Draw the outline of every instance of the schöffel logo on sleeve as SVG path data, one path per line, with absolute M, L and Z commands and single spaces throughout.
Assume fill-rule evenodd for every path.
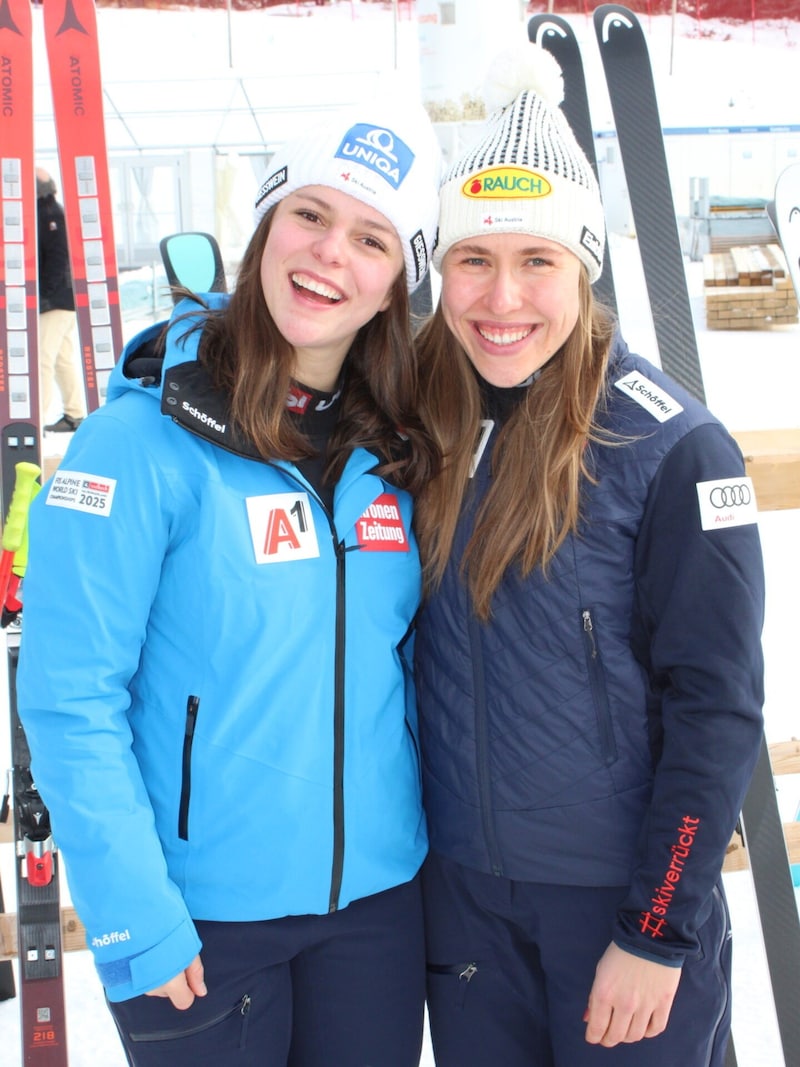
M 356 124 L 345 135 L 335 155 L 335 157 L 358 163 L 380 175 L 395 189 L 399 188 L 409 171 L 415 157 L 413 153 L 403 141 L 388 129 L 367 124 Z
M 256 203 L 257 208 L 267 196 L 287 182 L 288 178 L 287 166 L 284 166 L 264 181 L 260 189 Z
M 634 371 L 627 374 L 614 383 L 616 388 L 628 395 L 650 413 L 658 421 L 664 423 L 683 411 L 683 407 L 663 389 L 639 372 Z

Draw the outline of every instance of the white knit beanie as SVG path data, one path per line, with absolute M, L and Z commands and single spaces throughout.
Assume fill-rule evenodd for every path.
M 487 108 L 497 108 L 489 117 L 483 138 L 445 172 L 442 183 L 438 242 L 434 254 L 434 264 L 438 270 L 446 253 L 454 244 L 467 238 L 496 233 L 520 233 L 543 237 L 566 247 L 586 265 L 591 283 L 597 280 L 601 271 L 605 240 L 604 216 L 597 179 L 560 108 L 564 93 L 562 71 L 553 56 L 539 46 L 526 45 L 523 49 L 505 52 L 494 61 L 487 77 L 485 93 Z
M 261 186 L 256 203 L 256 220 L 287 195 L 309 185 L 322 185 L 344 192 L 379 211 L 394 226 L 403 247 L 407 285 L 412 293 L 426 276 L 435 239 L 438 211 L 438 192 L 443 162 L 436 133 L 422 104 L 399 98 L 385 98 L 337 112 L 303 137 L 284 144 L 272 157 L 270 174 Z

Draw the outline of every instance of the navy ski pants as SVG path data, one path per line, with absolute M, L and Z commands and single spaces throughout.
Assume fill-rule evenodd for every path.
M 358 901 L 335 913 L 246 923 L 197 922 L 208 993 L 185 1011 L 176 1010 L 168 999 L 144 996 L 109 1005 L 131 1065 L 138 1067 L 418 1067 L 421 1052 L 425 975 L 422 909 L 418 876 L 412 882 Z
M 667 1029 L 657 1037 L 609 1048 L 586 1043 L 583 1019 L 596 965 L 610 942 L 614 914 L 627 888 L 561 886 L 519 882 L 474 871 L 431 853 L 422 872 L 428 961 L 428 1007 L 436 1067 L 723 1067 L 730 1026 L 730 932 L 727 908 L 721 890 L 716 892 L 711 914 L 699 932 L 702 948 L 698 957 L 685 961 Z

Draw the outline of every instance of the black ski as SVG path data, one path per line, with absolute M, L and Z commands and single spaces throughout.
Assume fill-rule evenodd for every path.
M 648 51 L 637 17 L 623 6 L 607 4 L 595 9 L 594 22 L 609 92 L 640 249 L 663 369 L 703 401 L 705 397 L 689 298 Z M 767 744 L 763 737 L 757 763 L 742 809 L 741 826 L 753 880 L 785 1062 L 794 1065 L 800 1063 L 800 923 Z M 728 1055 L 728 1067 L 736 1063 L 732 1039 Z
M 594 24 L 609 93 L 647 288 L 659 356 L 663 369 L 704 403 L 705 395 L 671 188 L 655 89 L 646 41 L 636 15 L 618 4 L 605 4 L 594 10 Z
M 549 13 L 532 16 L 528 23 L 528 37 L 531 42 L 542 47 L 552 54 L 561 68 L 564 79 L 564 98 L 562 110 L 599 181 L 599 171 L 596 156 L 593 127 L 580 47 L 570 24 L 563 18 Z M 607 250 L 601 275 L 593 287 L 595 298 L 612 310 L 616 311 L 616 300 L 611 258 Z

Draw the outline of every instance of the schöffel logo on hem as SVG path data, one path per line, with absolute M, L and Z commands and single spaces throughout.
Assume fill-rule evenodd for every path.
M 470 198 L 487 199 L 531 199 L 545 197 L 551 193 L 552 187 L 545 177 L 535 172 L 522 168 L 505 166 L 487 169 L 469 178 L 462 186 L 462 194 Z
M 405 143 L 390 130 L 368 124 L 356 124 L 346 133 L 335 154 L 335 158 L 341 158 L 351 162 L 356 162 L 382 176 L 393 188 L 398 189 L 407 175 L 415 158 L 413 153 Z

